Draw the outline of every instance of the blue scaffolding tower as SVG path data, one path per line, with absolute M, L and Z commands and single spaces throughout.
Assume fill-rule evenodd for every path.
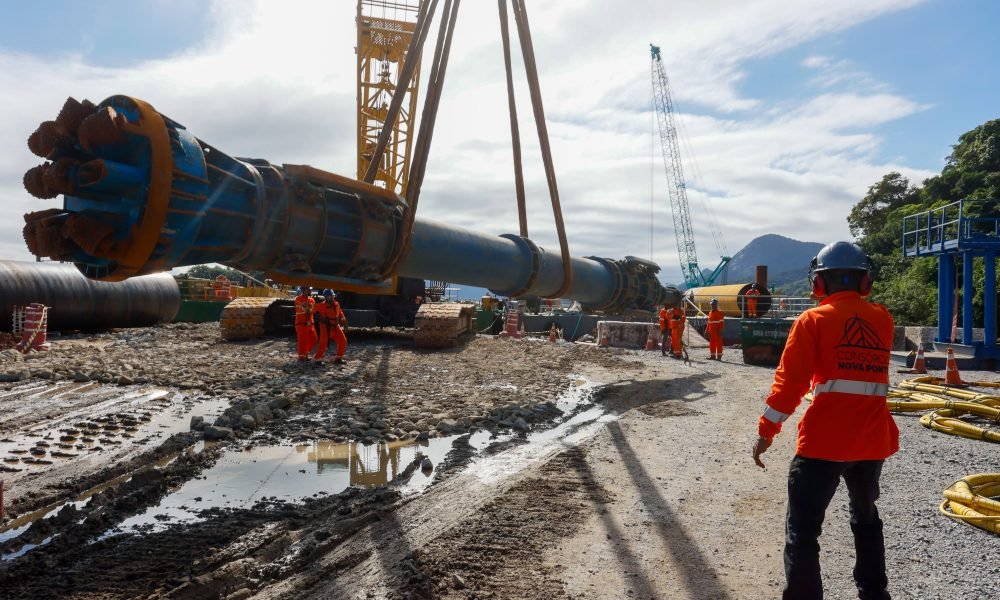
M 1000 248 L 1000 216 L 981 216 L 985 213 L 998 213 L 1000 205 L 997 200 L 964 200 L 903 218 L 903 251 L 905 257 L 938 256 L 938 331 L 935 341 L 944 344 L 952 344 L 952 323 L 955 315 L 954 300 L 956 291 L 957 257 L 961 254 L 962 274 L 962 307 L 961 342 L 954 345 L 967 347 L 966 355 L 984 359 L 1000 358 L 996 340 L 997 328 L 996 261 Z M 973 342 L 973 300 L 975 285 L 973 273 L 974 257 L 983 257 L 985 266 L 984 289 L 984 339 L 980 342 Z

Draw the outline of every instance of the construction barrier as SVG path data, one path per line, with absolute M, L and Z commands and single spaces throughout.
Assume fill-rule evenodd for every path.
M 24 310 L 23 324 L 21 333 L 22 338 L 16 347 L 21 353 L 26 353 L 32 350 L 40 350 L 48 348 L 47 339 L 47 318 L 49 307 L 38 303 L 31 303 Z

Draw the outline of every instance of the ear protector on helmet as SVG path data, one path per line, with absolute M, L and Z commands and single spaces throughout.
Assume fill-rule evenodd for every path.
M 825 270 L 830 269 L 822 269 L 818 270 L 818 261 L 816 256 L 811 261 L 810 265 L 809 276 L 813 296 L 822 297 L 828 295 L 825 286 L 825 282 L 820 273 Z M 860 281 L 858 290 L 861 296 L 868 296 L 871 292 L 873 284 L 873 280 L 870 274 L 870 259 L 865 255 L 866 268 Z

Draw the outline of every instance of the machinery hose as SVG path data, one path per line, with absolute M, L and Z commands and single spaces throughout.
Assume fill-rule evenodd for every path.
M 950 518 L 968 523 L 991 533 L 1000 534 L 1000 501 L 995 498 L 1000 495 L 1000 473 L 980 473 L 966 476 L 946 488 L 943 493 L 945 498 L 939 508 L 940 512 Z
M 920 416 L 920 423 L 925 427 L 949 434 L 967 438 L 1000 443 L 1000 432 L 975 425 L 959 418 L 964 415 L 971 415 L 1000 424 L 1000 397 L 959 388 L 936 385 L 942 380 L 932 377 L 923 377 L 900 382 L 899 389 L 891 389 L 887 399 L 888 409 L 893 412 L 905 412 L 932 411 Z M 944 490 L 944 499 L 938 510 L 947 517 L 968 523 L 991 533 L 1000 534 L 1000 473 L 982 473 L 965 476 Z M 997 382 L 969 382 L 975 386 L 995 388 L 1000 387 Z

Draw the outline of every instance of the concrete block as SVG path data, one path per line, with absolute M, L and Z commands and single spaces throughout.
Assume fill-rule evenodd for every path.
M 599 345 L 606 335 L 610 347 L 615 347 L 635 349 L 644 349 L 648 336 L 652 333 L 654 339 L 658 339 L 659 335 L 658 325 L 651 323 L 639 322 L 600 321 L 597 325 L 597 340 Z

